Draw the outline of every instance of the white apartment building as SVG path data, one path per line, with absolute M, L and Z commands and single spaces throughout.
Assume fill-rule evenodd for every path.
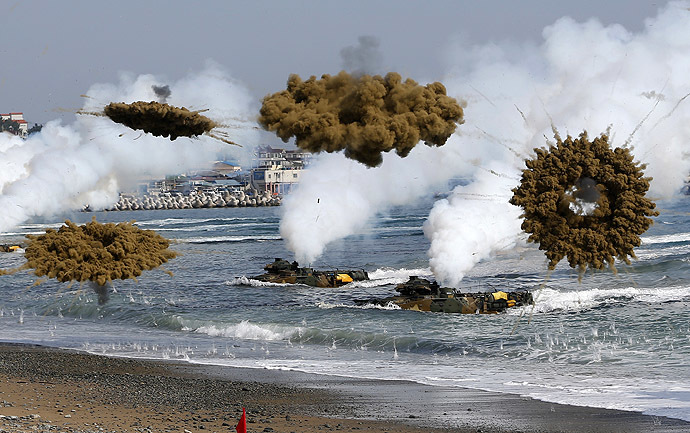
M 269 191 L 275 195 L 288 193 L 299 181 L 302 170 L 309 162 L 312 156 L 309 152 L 304 151 L 300 149 L 290 150 L 266 146 L 264 147 L 259 147 L 256 154 L 257 158 L 256 168 L 252 169 L 251 174 L 251 183 L 253 187 L 259 191 Z

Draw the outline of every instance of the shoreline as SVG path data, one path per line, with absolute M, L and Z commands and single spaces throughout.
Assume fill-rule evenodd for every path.
M 548 403 L 516 395 L 487 392 L 464 388 L 427 386 L 412 382 L 346 378 L 278 370 L 267 370 L 196 364 L 173 360 L 145 360 L 94 355 L 80 351 L 14 343 L 0 343 L 0 416 L 0 428 L 9 431 L 28 431 L 31 427 L 60 426 L 61 431 L 177 431 L 234 431 L 244 406 L 248 411 L 248 432 L 283 432 L 362 431 L 373 432 L 565 432 L 677 432 L 690 430 L 690 423 L 676 419 L 644 415 L 640 413 Z

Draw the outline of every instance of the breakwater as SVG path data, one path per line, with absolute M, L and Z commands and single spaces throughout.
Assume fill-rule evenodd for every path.
M 260 192 L 253 189 L 246 191 L 193 191 L 188 194 L 176 192 L 151 193 L 143 195 L 131 194 L 121 194 L 117 204 L 106 210 L 113 211 L 176 209 L 239 207 L 268 206 L 278 206 L 281 202 L 280 196 L 275 196 L 268 192 Z

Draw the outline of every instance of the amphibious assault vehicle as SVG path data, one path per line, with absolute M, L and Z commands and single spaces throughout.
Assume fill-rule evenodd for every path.
M 460 292 L 452 288 L 440 287 L 437 283 L 415 276 L 411 276 L 408 282 L 399 285 L 395 288 L 400 294 L 392 297 L 373 300 L 360 300 L 356 302 L 360 304 L 372 303 L 380 305 L 387 305 L 391 303 L 398 305 L 401 309 L 423 311 L 469 314 L 493 314 L 503 312 L 508 308 L 529 305 L 534 303 L 531 293 L 525 290 L 521 290 L 506 292 L 502 291 L 467 293 Z
M 281 258 L 276 258 L 274 262 L 268 264 L 263 268 L 267 273 L 250 278 L 252 279 L 267 282 L 277 283 L 300 284 L 325 288 L 332 288 L 339 287 L 354 281 L 360 281 L 369 279 L 367 272 L 363 270 L 315 270 L 309 267 L 300 267 L 296 261 L 291 263 Z
M 20 245 L 10 244 L 1 244 L 0 247 L 0 252 L 14 252 L 18 251 L 22 248 Z

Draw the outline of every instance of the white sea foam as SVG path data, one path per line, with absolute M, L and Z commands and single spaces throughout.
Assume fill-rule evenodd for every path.
M 278 240 L 282 238 L 278 235 L 247 235 L 245 236 L 227 236 L 205 237 L 198 237 L 184 238 L 176 239 L 177 242 L 184 243 L 215 243 L 232 242 L 255 241 L 259 241 Z
M 677 255 L 682 254 L 686 254 L 690 252 L 690 244 L 678 244 L 674 246 L 666 246 L 662 249 L 658 248 L 652 249 L 641 249 L 635 252 L 638 259 L 641 260 L 648 260 L 655 259 Z
M 690 241 L 690 233 L 673 233 L 675 234 L 652 236 L 645 236 L 641 237 L 642 245 L 656 244 L 663 243 L 686 242 Z
M 429 268 L 409 269 L 403 268 L 399 269 L 389 268 L 379 268 L 374 271 L 368 272 L 369 280 L 357 281 L 348 284 L 348 287 L 355 288 L 359 287 L 364 288 L 369 288 L 403 283 L 407 281 L 410 276 L 417 276 L 428 277 L 432 276 L 431 272 Z
M 6 232 L 0 233 L 1 238 L 2 237 L 19 236 L 24 236 L 28 234 L 34 235 L 38 235 L 45 234 L 45 232 L 43 231 L 39 231 L 37 232 Z
M 633 301 L 651 303 L 660 303 L 690 297 L 690 287 L 684 286 L 676 287 L 652 288 L 637 288 L 633 287 L 605 289 L 598 288 L 579 291 L 561 291 L 550 288 L 544 288 L 533 292 L 535 299 L 534 312 L 543 313 L 555 311 L 579 311 L 593 308 L 625 299 L 629 302 Z M 508 309 L 508 314 L 522 314 L 523 309 Z M 529 309 L 533 307 L 523 307 Z
M 373 271 L 368 273 L 369 277 L 373 280 L 394 279 L 404 279 L 405 281 L 411 276 L 432 276 L 430 268 L 426 267 L 427 268 L 420 268 L 412 269 L 402 268 L 398 269 L 392 268 L 379 268 Z
M 390 310 L 400 310 L 399 306 L 391 302 L 390 302 L 385 305 L 370 304 L 370 303 L 362 305 L 356 305 L 340 303 L 335 303 L 319 302 L 315 305 L 321 309 L 347 308 L 350 309 L 360 309 L 367 310 L 371 309 Z
M 258 287 L 269 287 L 273 286 L 280 287 L 285 287 L 291 285 L 286 283 L 277 283 L 261 281 L 249 278 L 245 276 L 236 277 L 231 280 L 226 281 L 225 284 L 233 286 L 236 285 Z
M 217 218 L 175 218 L 155 219 L 137 222 L 137 225 L 146 226 L 153 226 L 151 225 L 162 226 L 178 224 L 193 225 L 208 223 L 212 221 L 229 222 L 255 220 L 255 217 L 219 217 Z
M 196 225 L 192 225 L 181 227 L 161 227 L 155 228 L 156 231 L 183 232 L 191 232 L 212 231 L 232 229 L 247 227 L 255 228 L 260 227 L 268 227 L 276 225 L 272 223 L 252 222 L 244 222 L 242 223 L 235 223 Z
M 250 323 L 247 319 L 237 324 L 229 325 L 219 325 L 211 324 L 201 326 L 193 330 L 196 333 L 200 333 L 215 337 L 225 337 L 241 339 L 270 341 L 283 340 L 287 340 L 296 333 L 300 332 L 300 327 L 290 327 L 274 325 L 261 325 Z

